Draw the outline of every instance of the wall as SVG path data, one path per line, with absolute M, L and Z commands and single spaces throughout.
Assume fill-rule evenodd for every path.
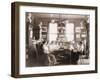
M 0 55 L 1 53 L 0 58 L 0 80 L 16 80 L 16 79 L 11 77 L 10 74 L 11 62 L 10 58 L 11 60 L 11 2 L 16 1 L 14 0 L 1 0 L 0 5 L 0 11 L 1 9 L 0 14 Z M 31 78 L 27 78 L 17 79 L 20 80 L 48 80 L 46 79 L 50 80 L 52 79 L 55 80 L 81 80 L 79 79 L 84 80 L 99 80 L 100 78 L 100 70 L 99 68 L 99 73 L 97 74 L 87 74 L 73 75 L 61 76 L 45 77 Z M 100 21 L 100 15 L 99 17 L 100 11 L 99 12 L 100 6 L 100 1 L 98 0 L 28 0 L 27 1 L 34 2 L 49 3 L 62 4 L 66 4 L 81 5 L 96 6 L 98 6 L 98 22 Z M 100 23 L 98 23 L 98 34 L 100 35 L 100 26 L 99 28 Z M 100 44 L 100 37 L 98 37 L 98 44 Z M 100 59 L 99 59 L 98 60 L 98 67 L 100 67 L 99 60 L 100 62 Z M 16 0 L 17 1 L 25 1 L 27 0 Z M 100 54 L 97 55 L 99 56 L 97 57 L 99 58 L 100 56 Z M 99 51 L 100 52 L 99 48 L 98 51 L 99 54 Z M 100 47 L 100 45 L 97 46 Z

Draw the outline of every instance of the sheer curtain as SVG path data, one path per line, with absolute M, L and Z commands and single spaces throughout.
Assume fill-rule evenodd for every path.
M 74 39 L 74 24 L 72 23 L 66 23 L 65 28 L 65 35 L 67 39 L 68 42 L 71 41 L 75 40 Z
M 57 37 L 57 23 L 49 23 L 49 27 L 48 34 L 48 38 L 49 42 L 56 41 Z

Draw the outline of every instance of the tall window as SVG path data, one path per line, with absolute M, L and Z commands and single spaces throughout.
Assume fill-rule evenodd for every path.
M 49 22 L 49 27 L 48 36 L 49 42 L 56 41 L 57 37 L 57 23 L 55 23 L 55 20 L 51 20 L 50 24 Z
M 74 24 L 73 23 L 69 23 L 67 20 L 65 27 L 65 32 L 66 38 L 68 42 L 71 41 L 75 40 L 74 39 Z

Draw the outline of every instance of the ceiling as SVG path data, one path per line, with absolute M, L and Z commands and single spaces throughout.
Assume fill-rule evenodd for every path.
M 81 15 L 71 14 L 57 14 L 45 13 L 32 13 L 33 18 L 34 17 L 43 18 L 56 18 L 69 19 L 84 19 L 90 16 L 85 15 Z

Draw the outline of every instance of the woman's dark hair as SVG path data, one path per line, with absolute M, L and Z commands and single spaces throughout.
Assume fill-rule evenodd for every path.
M 80 44 L 82 44 L 82 41 L 80 41 Z
M 44 44 L 46 41 L 47 40 L 43 40 L 42 43 Z

